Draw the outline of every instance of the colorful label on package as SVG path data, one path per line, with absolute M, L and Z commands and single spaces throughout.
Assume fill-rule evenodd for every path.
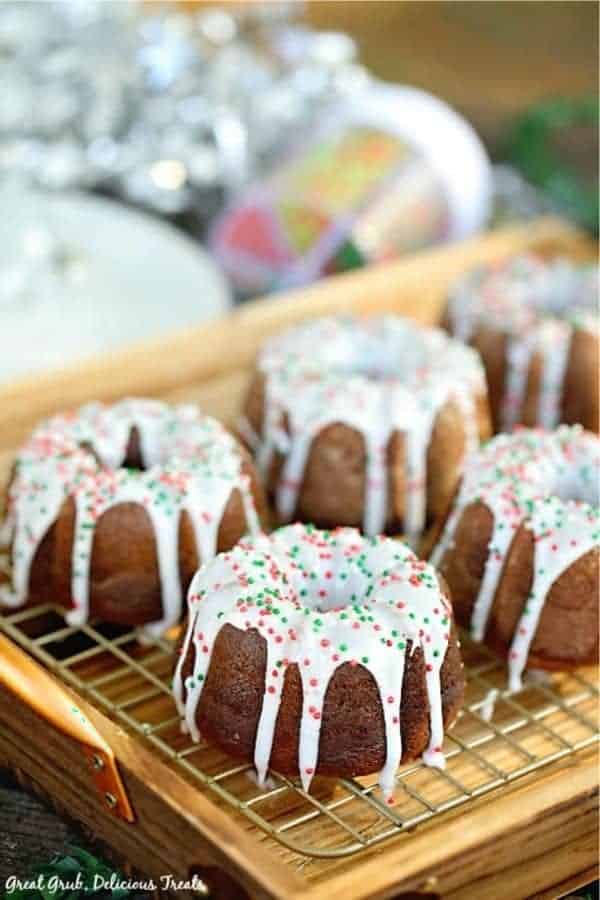
M 366 259 L 383 258 L 398 251 L 403 244 L 436 239 L 443 230 L 444 211 L 437 208 L 443 201 L 443 193 L 422 159 L 407 143 L 392 133 L 370 126 L 354 126 L 312 145 L 289 161 L 267 181 L 251 189 L 243 199 L 220 219 L 212 235 L 213 249 L 239 286 L 259 289 L 308 282 L 322 273 L 360 265 Z M 412 201 L 413 194 L 421 208 L 414 223 L 415 234 L 407 236 L 411 226 L 406 200 Z

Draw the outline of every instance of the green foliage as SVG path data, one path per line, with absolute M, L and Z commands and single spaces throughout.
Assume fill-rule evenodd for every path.
M 120 875 L 87 851 L 77 847 L 70 847 L 66 856 L 55 857 L 49 864 L 33 867 L 24 881 L 35 882 L 35 886 L 29 886 L 4 891 L 3 900 L 76 900 L 83 896 L 111 896 L 112 900 L 123 900 L 130 895 L 130 891 L 124 888 L 116 887 L 108 890 L 96 887 L 100 882 L 109 883 L 112 876 L 120 881 Z M 72 888 L 78 882 L 82 887 Z
M 599 204 L 597 175 L 592 184 L 576 166 L 561 159 L 554 143 L 555 136 L 583 126 L 597 133 L 599 118 L 598 98 L 594 97 L 579 100 L 557 99 L 540 103 L 527 112 L 517 123 L 507 141 L 506 156 L 524 175 L 530 182 L 539 187 L 568 215 L 597 234 L 598 228 Z M 579 140 L 575 130 L 573 140 Z

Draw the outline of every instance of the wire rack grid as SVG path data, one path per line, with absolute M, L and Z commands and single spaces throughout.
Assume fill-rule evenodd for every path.
M 50 604 L 25 609 L 0 617 L 0 629 L 64 681 L 126 729 L 155 748 L 194 785 L 210 791 L 215 801 L 235 810 L 263 832 L 297 855 L 297 865 L 304 866 L 312 858 L 341 858 L 364 851 L 453 808 L 469 802 L 539 768 L 588 747 L 599 739 L 597 674 L 593 669 L 552 676 L 530 676 L 523 692 L 513 696 L 506 691 L 506 674 L 502 662 L 483 646 L 463 635 L 462 648 L 467 670 L 467 694 L 464 709 L 445 740 L 446 769 L 432 770 L 419 763 L 402 767 L 397 774 L 393 802 L 387 803 L 380 797 L 376 777 L 334 780 L 317 779 L 308 794 L 295 781 L 272 772 L 266 790 L 257 787 L 249 764 L 237 764 L 206 743 L 195 744 L 181 731 L 170 691 L 174 646 L 169 638 L 143 645 L 135 632 L 91 622 L 78 627 L 65 625 L 58 609 Z

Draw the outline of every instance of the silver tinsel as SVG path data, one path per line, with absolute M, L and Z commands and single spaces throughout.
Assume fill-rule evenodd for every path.
M 101 189 L 162 214 L 173 215 L 194 210 L 201 217 L 206 198 L 218 191 L 222 198 L 265 171 L 270 161 L 335 98 L 361 91 L 369 77 L 357 63 L 354 41 L 344 34 L 315 32 L 292 22 L 298 3 L 270 3 L 223 7 L 194 14 L 158 7 L 142 10 L 140 3 L 72 0 L 61 3 L 0 3 L 0 176 L 9 172 L 45 189 Z

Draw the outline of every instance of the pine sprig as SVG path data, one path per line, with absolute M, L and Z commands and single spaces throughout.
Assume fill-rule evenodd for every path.
M 558 208 L 597 234 L 599 229 L 598 179 L 596 174 L 591 185 L 574 163 L 563 160 L 554 145 L 553 140 L 562 133 L 567 134 L 570 128 L 585 127 L 597 133 L 599 122 L 598 98 L 594 97 L 579 99 L 558 98 L 537 104 L 520 117 L 508 137 L 504 154 L 509 162 L 516 166 L 529 182 L 540 188 L 554 201 Z
M 3 894 L 3 900 L 77 900 L 82 896 L 91 897 L 110 894 L 112 900 L 125 900 L 131 893 L 127 888 L 99 889 L 96 885 L 100 882 L 107 885 L 113 875 L 120 880 L 119 874 L 90 853 L 78 847 L 69 847 L 67 855 L 54 857 L 48 864 L 33 867 L 23 881 L 36 881 L 36 886 L 31 888 L 8 890 Z M 78 876 L 82 888 L 74 890 L 68 886 L 77 880 Z

